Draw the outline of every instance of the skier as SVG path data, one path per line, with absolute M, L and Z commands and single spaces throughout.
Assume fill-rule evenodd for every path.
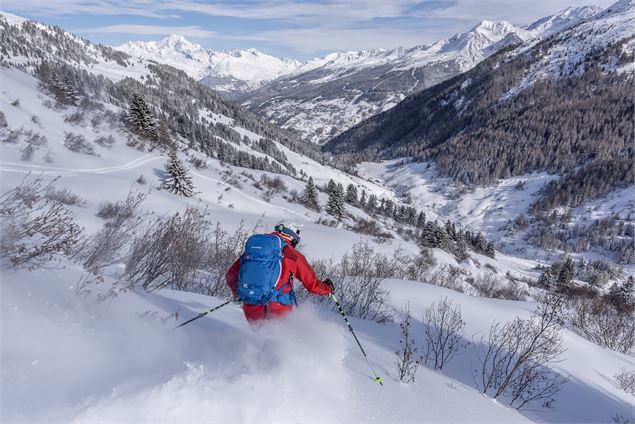
M 247 241 L 244 252 L 240 258 L 234 262 L 225 275 L 226 282 L 236 299 L 242 300 L 244 313 L 247 320 L 253 323 L 272 317 L 281 317 L 292 310 L 292 304 L 296 303 L 293 285 L 293 277 L 298 278 L 309 292 L 318 295 L 328 295 L 333 292 L 334 286 L 330 279 L 320 281 L 302 253 L 295 249 L 300 240 L 300 227 L 296 224 L 281 222 L 275 226 L 275 231 L 270 234 L 253 235 Z

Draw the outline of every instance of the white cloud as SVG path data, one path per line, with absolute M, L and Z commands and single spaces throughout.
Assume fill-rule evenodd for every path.
M 187 37 L 198 38 L 216 37 L 218 35 L 216 32 L 207 30 L 197 26 L 172 26 L 150 25 L 126 24 L 118 24 L 114 25 L 74 30 L 78 33 L 108 33 L 148 35 L 162 35 L 179 34 Z
M 235 39 L 251 40 L 268 43 L 274 45 L 288 47 L 305 54 L 324 50 L 337 51 L 381 48 L 410 47 L 430 43 L 449 36 L 460 30 L 452 27 L 426 29 L 422 26 L 421 31 L 403 30 L 388 27 L 378 28 L 350 29 L 328 29 L 317 27 L 313 28 L 267 31 L 241 37 L 231 37 Z
M 505 20 L 514 23 L 527 24 L 546 16 L 554 14 L 568 7 L 573 6 L 596 5 L 605 8 L 613 4 L 616 0 L 521 0 L 458 0 L 455 4 L 447 8 L 430 11 L 429 16 L 433 18 L 446 18 L 450 19 L 478 21 L 485 19 L 492 20 Z

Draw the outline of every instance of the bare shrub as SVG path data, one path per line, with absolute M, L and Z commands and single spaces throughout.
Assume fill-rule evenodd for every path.
M 423 274 L 421 281 L 428 284 L 431 284 L 447 288 L 461 293 L 465 292 L 463 277 L 463 272 L 461 268 L 450 265 L 443 265 L 443 266 L 431 268 L 429 272 Z
M 32 144 L 27 144 L 21 151 L 21 160 L 26 161 L 28 161 L 32 160 L 34 154 L 36 149 L 35 148 Z
M 171 216 L 158 218 L 141 234 L 133 240 L 131 250 L 126 262 L 124 274 L 132 286 L 141 283 L 146 290 L 151 291 L 167 286 L 180 290 L 184 289 L 189 281 L 193 279 L 197 271 L 204 268 L 205 259 L 208 255 L 210 220 L 207 212 L 188 207 L 183 214 L 177 213 Z
M 79 195 L 72 193 L 68 188 L 56 189 L 50 186 L 45 195 L 46 199 L 64 204 L 64 205 L 73 206 L 82 205 L 84 202 Z
M 421 358 L 416 356 L 418 349 L 411 333 L 411 324 L 412 316 L 408 305 L 407 304 L 404 310 L 405 315 L 400 324 L 400 332 L 401 336 L 400 343 L 400 349 L 395 354 L 397 354 L 396 365 L 400 381 L 407 383 L 416 381 L 415 380 L 416 371 L 421 362 Z
M 207 163 L 204 159 L 194 156 L 192 156 L 189 160 L 190 163 L 198 170 L 207 168 Z
M 14 267 L 24 267 L 30 269 L 48 266 L 60 257 L 69 255 L 78 242 L 82 230 L 75 222 L 72 213 L 64 204 L 57 200 L 47 198 L 46 194 L 53 186 L 55 181 L 45 184 L 41 177 L 33 178 L 27 175 L 20 185 L 0 196 L 0 216 L 2 220 L 0 227 L 0 259 Z
M 69 132 L 66 132 L 64 146 L 70 150 L 76 152 L 91 155 L 96 155 L 95 149 L 91 143 L 87 141 L 85 137 L 82 135 Z
M 146 179 L 145 179 L 144 175 L 141 175 L 137 178 L 136 183 L 138 183 L 140 185 L 146 185 L 147 183 Z
M 329 277 L 334 281 L 337 295 L 344 310 L 351 316 L 381 322 L 391 321 L 393 317 L 392 309 L 389 303 L 390 292 L 382 286 L 382 281 L 393 276 L 398 265 L 395 261 L 375 252 L 367 243 L 358 242 L 342 258 L 340 262 L 329 267 L 322 264 L 319 269 L 330 273 L 326 275 L 322 274 L 324 278 Z M 335 311 L 336 307 L 325 297 L 312 298 L 315 302 L 328 305 Z
M 479 296 L 490 298 L 494 298 L 510 300 L 525 300 L 529 294 L 517 280 L 510 280 L 506 281 L 491 273 L 481 273 L 476 278 L 471 280 L 470 282 L 477 292 Z
M 494 293 L 497 289 L 498 285 L 500 284 L 498 278 L 494 274 L 490 273 L 481 273 L 476 277 L 469 281 L 476 290 L 479 296 L 485 297 L 492 298 Z
M 109 136 L 99 136 L 94 139 L 94 143 L 108 149 L 112 147 L 114 145 L 115 141 L 114 137 L 111 135 L 107 135 Z
M 32 115 L 31 120 L 32 122 L 40 127 L 41 127 L 41 121 L 38 115 Z
M 382 229 L 376 221 L 372 220 L 366 220 L 361 218 L 355 222 L 354 226 L 350 228 L 354 233 L 363 234 L 386 239 L 393 238 L 392 234 Z
M 467 344 L 463 339 L 462 334 L 465 324 L 462 318 L 461 310 L 459 305 L 453 305 L 452 301 L 446 297 L 437 302 L 433 302 L 425 311 L 423 320 L 426 349 L 424 356 L 424 360 L 426 364 L 430 364 L 436 369 L 441 369 L 450 362 L 459 353 L 465 350 Z
M 631 371 L 621 370 L 622 371 L 614 376 L 620 388 L 631 395 L 635 396 L 635 370 Z
M 209 239 L 209 243 L 207 249 L 207 254 L 203 263 L 203 268 L 205 272 L 196 280 L 192 281 L 188 287 L 188 291 L 192 291 L 212 296 L 230 297 L 231 293 L 226 284 L 225 279 L 225 274 L 230 267 L 241 255 L 248 237 L 256 232 L 261 225 L 260 220 L 249 230 L 242 222 L 236 230 L 231 233 L 224 229 L 220 223 L 216 223 Z
M 261 187 L 263 186 L 269 188 L 275 192 L 287 192 L 287 187 L 283 180 L 278 176 L 272 178 L 267 176 L 266 174 L 262 174 L 259 182 Z
M 36 147 L 40 147 L 46 145 L 47 143 L 47 138 L 44 136 L 38 133 L 31 131 L 26 131 L 24 132 L 25 138 L 25 142 Z
M 4 112 L 0 111 L 0 128 L 8 128 L 8 123 L 5 116 Z
M 631 314 L 626 312 L 621 312 L 608 302 L 600 298 L 594 299 L 577 298 L 572 300 L 572 306 L 570 312 L 570 321 L 575 330 L 580 334 L 589 340 L 603 347 L 607 347 L 614 350 L 624 353 L 628 353 L 633 350 L 635 343 L 635 320 Z
M 413 255 L 405 253 L 403 249 L 398 248 L 394 252 L 391 259 L 383 262 L 388 268 L 393 278 L 406 279 L 414 281 L 419 281 L 424 282 L 432 269 L 436 264 L 436 259 L 433 257 L 428 248 L 421 247 L 419 254 Z
M 16 107 L 20 107 L 20 102 L 19 98 L 17 98 L 9 104 L 13 105 L 12 106 Z
M 105 220 L 102 228 L 95 234 L 85 240 L 77 251 L 75 257 L 81 260 L 84 267 L 94 272 L 100 269 L 113 264 L 122 262 L 126 253 L 124 248 L 129 245 L 136 230 L 141 223 L 141 218 L 136 216 L 136 212 L 147 196 L 147 193 L 137 193 L 130 191 L 125 200 L 115 203 L 103 203 L 96 215 Z
M 82 123 L 84 119 L 84 115 L 83 112 L 77 111 L 73 113 L 66 116 L 65 115 L 64 121 L 72 125 L 78 125 Z
M 329 227 L 337 227 L 338 223 L 338 221 L 333 219 L 320 217 L 314 222 L 317 224 Z
M 542 402 L 543 407 L 550 407 L 555 400 L 556 395 L 567 380 L 550 369 L 549 365 L 559 361 L 564 352 L 561 320 L 563 304 L 563 298 L 548 294 L 543 300 L 532 317 L 528 319 L 517 318 L 503 325 L 495 322 L 488 334 L 480 339 L 481 348 L 476 349 L 481 366 L 475 373 L 476 382 L 482 392 L 496 399 L 503 397 L 510 406 L 520 410 L 532 402 Z

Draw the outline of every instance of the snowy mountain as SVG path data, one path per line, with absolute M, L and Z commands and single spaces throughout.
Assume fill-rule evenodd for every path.
M 507 22 L 482 21 L 469 31 L 429 45 L 387 50 L 356 51 L 334 54 L 310 61 L 289 75 L 283 76 L 245 95 L 239 99 L 252 110 L 267 117 L 284 128 L 292 129 L 313 142 L 322 143 L 366 118 L 391 108 L 408 95 L 422 90 L 470 69 L 483 60 L 503 48 L 532 39 L 540 38 L 574 25 L 598 12 L 598 7 L 569 8 L 525 27 L 517 27 Z
M 274 57 L 254 49 L 227 51 L 213 51 L 191 42 L 180 35 L 171 35 L 161 40 L 148 42 L 132 41 L 115 48 L 133 56 L 173 66 L 183 70 L 190 76 L 207 84 L 231 98 L 245 92 L 253 90 L 272 80 L 295 71 L 301 64 L 298 60 Z
M 578 7 L 569 7 L 553 15 L 545 17 L 523 28 L 533 34 L 542 35 L 546 35 L 561 31 L 599 14 L 603 10 L 599 7 L 595 6 L 580 6 Z
M 430 199 L 425 193 L 438 193 L 434 199 L 421 202 L 435 205 L 432 210 L 444 216 L 463 216 L 457 221 L 489 227 L 488 234 L 498 233 L 499 247 L 508 253 L 524 249 L 525 242 L 553 251 L 597 254 L 632 268 L 635 258 L 631 235 L 617 230 L 624 226 L 632 227 L 633 144 L 633 71 L 635 64 L 635 8 L 632 1 L 622 1 L 576 26 L 490 57 L 470 71 L 409 97 L 392 109 L 364 121 L 325 144 L 326 150 L 367 160 L 393 159 L 390 163 L 379 167 L 380 180 L 390 180 L 403 196 L 414 199 Z

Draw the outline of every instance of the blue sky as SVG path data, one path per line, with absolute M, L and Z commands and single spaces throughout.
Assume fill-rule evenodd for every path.
M 170 0 L 5 0 L 2 4 L 3 10 L 46 23 L 58 25 L 93 41 L 111 45 L 118 45 L 130 40 L 156 40 L 173 33 L 181 34 L 205 47 L 216 50 L 249 48 L 253 47 L 277 56 L 293 57 L 302 60 L 339 50 L 404 47 L 428 43 L 468 30 L 482 19 L 505 20 L 518 24 L 528 23 L 570 6 L 593 4 L 603 7 L 609 7 L 616 0 L 362 0 L 254 0 L 232 1 Z

